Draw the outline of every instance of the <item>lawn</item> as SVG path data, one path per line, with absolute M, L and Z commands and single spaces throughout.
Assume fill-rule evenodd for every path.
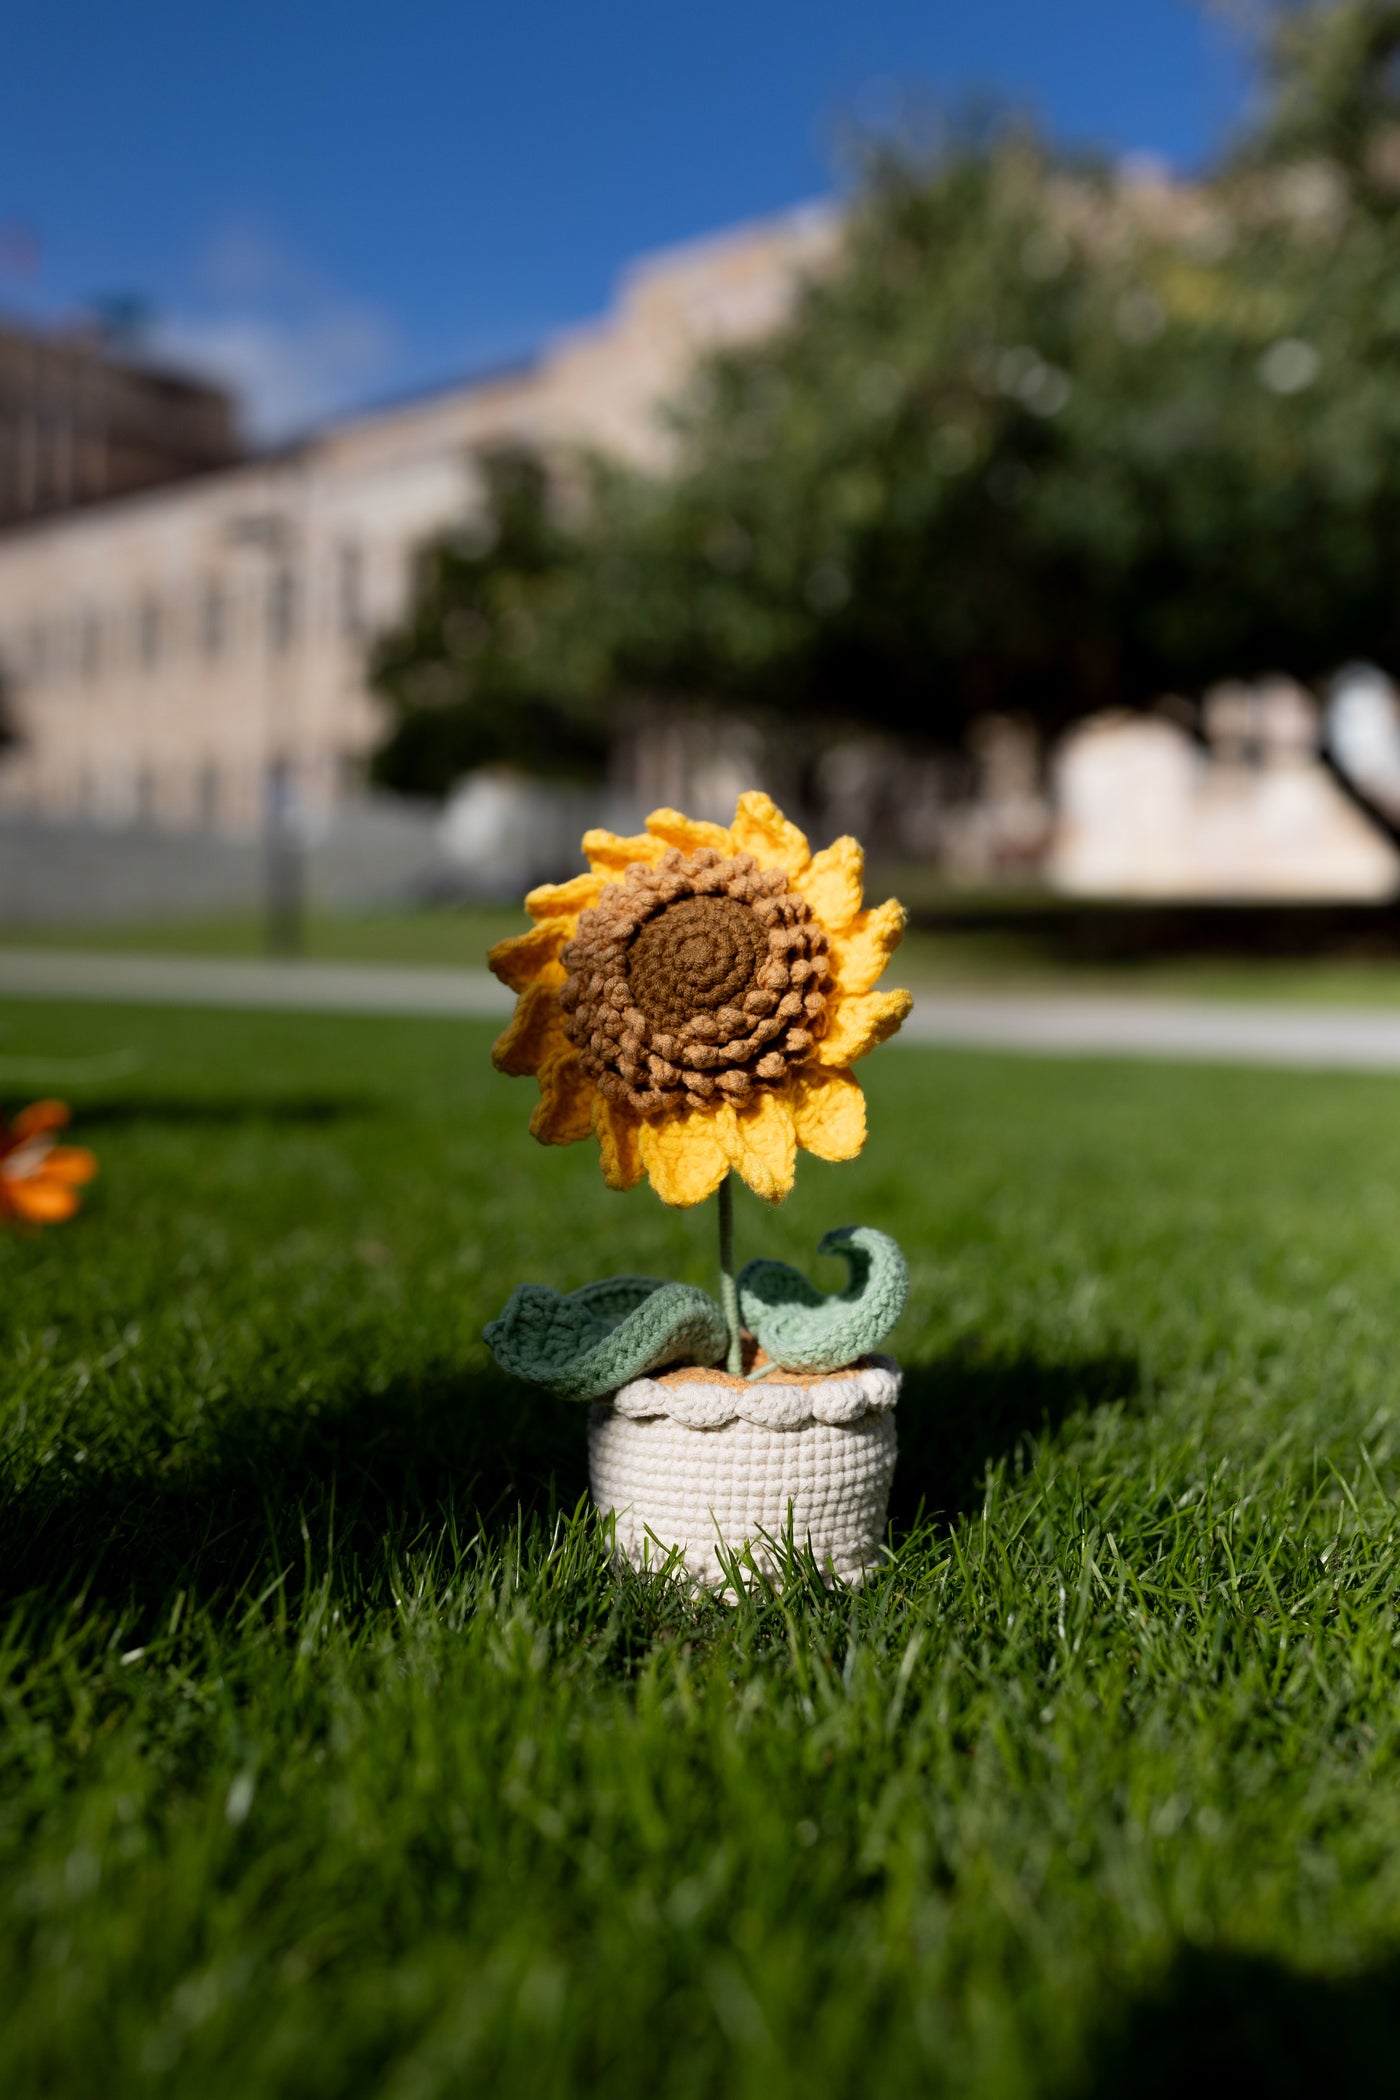
M 612 1573 L 585 1495 L 583 1416 L 495 1373 L 479 1330 L 522 1277 L 568 1286 L 615 1268 L 709 1280 L 710 1218 L 606 1193 L 590 1150 L 540 1152 L 526 1137 L 527 1087 L 492 1075 L 478 1026 L 22 1005 L 9 1010 L 0 1062 L 128 1055 L 127 1077 L 67 1086 L 104 1170 L 76 1224 L 0 1247 L 0 2090 L 17 2095 L 195 2095 L 204 2100 L 664 2093 L 668 2100 L 832 2100 L 849 2095 L 1165 2095 L 1210 2078 L 1284 2094 L 1383 2089 L 1400 2046 L 1400 1432 L 1400 1092 L 1391 1080 L 953 1056 L 893 1045 L 868 1070 L 874 1141 L 854 1167 L 802 1163 L 796 1195 L 776 1214 L 740 1197 L 740 1247 L 803 1262 L 826 1225 L 865 1220 L 897 1231 L 912 1259 L 891 1564 L 863 1594 L 754 1596 L 736 1611 Z

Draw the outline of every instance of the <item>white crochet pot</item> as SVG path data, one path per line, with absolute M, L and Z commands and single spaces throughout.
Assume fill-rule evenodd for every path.
M 809 1546 L 825 1577 L 858 1584 L 883 1555 L 887 1505 L 896 1457 L 894 1411 L 902 1376 L 893 1360 L 873 1355 L 841 1372 L 804 1378 L 776 1371 L 765 1381 L 745 1382 L 714 1371 L 679 1370 L 635 1380 L 590 1410 L 589 1449 L 592 1496 L 600 1511 L 615 1514 L 617 1551 L 638 1568 L 662 1566 L 672 1548 L 682 1548 L 689 1576 L 706 1588 L 723 1588 L 727 1582 L 716 1547 L 734 1554 L 746 1546 L 765 1575 L 777 1575 L 780 1564 L 769 1543 L 791 1536 L 799 1551 Z

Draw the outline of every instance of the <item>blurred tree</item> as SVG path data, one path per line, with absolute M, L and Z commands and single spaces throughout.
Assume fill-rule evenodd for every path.
M 1261 65 L 1271 94 L 1265 115 L 1241 157 L 1263 164 L 1325 162 L 1341 170 L 1360 199 L 1376 198 L 1388 209 L 1397 187 L 1400 104 L 1400 5 L 1392 0 L 1293 0 L 1293 4 L 1277 4 L 1266 18 Z
M 561 706 L 551 694 L 547 637 L 563 636 L 564 604 L 577 584 L 572 540 L 553 522 L 542 465 L 525 451 L 501 448 L 477 461 L 484 483 L 481 517 L 426 546 L 420 557 L 409 609 L 402 623 L 376 640 L 371 654 L 370 681 L 391 709 L 392 728 L 373 759 L 372 777 L 381 784 L 409 794 L 440 795 L 462 774 L 484 764 L 509 763 L 542 775 L 590 775 L 598 770 L 607 747 L 607 737 L 586 705 Z M 584 682 L 575 672 L 565 680 L 577 695 Z
M 950 137 L 934 151 L 880 151 L 869 161 L 837 264 L 805 289 L 787 325 L 766 341 L 708 359 L 674 413 L 675 459 L 660 477 L 591 463 L 587 499 L 569 532 L 546 524 L 539 486 L 531 498 L 548 559 L 523 561 L 503 530 L 482 567 L 425 568 L 430 587 L 393 657 L 409 680 L 443 661 L 445 627 L 467 607 L 484 621 L 478 692 L 549 692 L 568 719 L 591 725 L 618 694 L 701 696 L 808 726 L 856 720 L 936 743 L 959 741 L 970 716 L 990 708 L 1029 715 L 1052 731 L 1087 710 L 1197 693 L 1214 680 L 1282 670 L 1313 681 L 1360 655 L 1400 674 L 1400 5 L 1343 0 L 1274 12 L 1264 57 L 1271 98 L 1256 129 L 1207 181 L 1175 185 L 1069 160 L 1018 128 L 992 125 Z

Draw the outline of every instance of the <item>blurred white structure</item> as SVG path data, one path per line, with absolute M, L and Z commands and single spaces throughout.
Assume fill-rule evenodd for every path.
M 416 549 L 429 534 L 468 518 L 481 493 L 474 457 L 483 446 L 525 444 L 546 454 L 577 444 L 640 460 L 661 456 L 668 439 L 657 406 L 680 387 L 703 348 L 762 334 L 782 318 L 802 274 L 820 266 L 835 244 L 834 216 L 816 208 L 661 254 L 630 270 L 611 313 L 555 343 L 531 366 L 342 421 L 281 451 L 173 486 L 101 503 L 0 533 L 0 692 L 21 742 L 0 756 L 0 816 L 240 836 L 259 829 L 272 779 L 291 784 L 299 807 L 312 815 L 357 797 L 365 761 L 384 725 L 363 673 L 367 640 L 403 607 Z M 674 773 L 677 752 L 639 757 L 641 769 Z
M 1046 869 L 1058 889 L 1082 895 L 1232 899 L 1384 899 L 1400 890 L 1400 857 L 1384 834 L 1362 814 L 1318 759 L 1318 716 L 1315 702 L 1297 686 L 1279 679 L 1258 687 L 1221 686 L 1208 696 L 1203 712 L 1204 743 L 1167 716 L 1098 715 L 1068 734 L 1056 753 L 1054 768 L 1058 820 Z
M 972 769 L 972 795 L 967 801 L 944 811 L 939 849 L 943 865 L 956 880 L 985 883 L 1009 879 L 1037 880 L 1053 832 L 1053 814 L 1042 783 L 1041 741 L 1029 723 L 993 712 L 972 721 L 967 740 Z
M 1371 666 L 1357 664 L 1342 671 L 1332 683 L 1327 710 L 1326 733 L 1330 749 L 1340 767 L 1389 817 L 1400 817 L 1400 701 L 1389 678 Z
M 594 825 L 629 833 L 641 828 L 648 806 L 629 796 L 539 779 L 507 766 L 490 766 L 465 776 L 449 796 L 435 830 L 439 863 L 438 888 L 515 901 L 534 884 L 563 877 L 576 868 L 581 834 Z
M 440 822 L 439 836 L 444 859 L 469 882 L 485 883 L 494 876 L 503 896 L 516 897 L 542 878 L 541 860 L 557 849 L 556 831 L 561 827 L 557 800 L 543 784 L 503 768 L 484 768 L 464 778 L 450 795 Z

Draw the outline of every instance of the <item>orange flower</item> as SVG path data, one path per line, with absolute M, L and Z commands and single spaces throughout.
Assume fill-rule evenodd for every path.
M 71 1110 L 63 1102 L 48 1100 L 33 1104 L 16 1115 L 8 1129 L 0 1120 L 0 1220 L 11 1218 L 34 1224 L 56 1223 L 71 1217 L 79 1205 L 78 1188 L 91 1181 L 99 1171 L 95 1156 L 86 1149 L 56 1144 L 52 1134 L 68 1125 Z

